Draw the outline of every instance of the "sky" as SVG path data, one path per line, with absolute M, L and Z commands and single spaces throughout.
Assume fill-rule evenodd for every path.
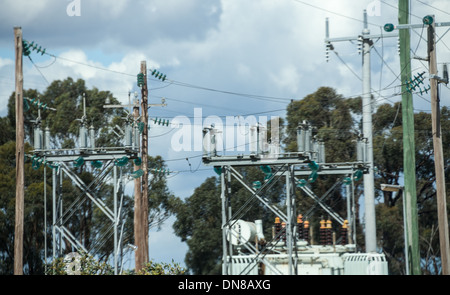
M 398 24 L 397 0 L 317 0 L 311 1 L 289 0 L 118 0 L 114 1 L 100 0 L 1 0 L 0 19 L 0 116 L 7 115 L 7 101 L 15 88 L 14 26 L 21 26 L 24 40 L 35 42 L 46 49 L 46 54 L 31 53 L 31 59 L 24 58 L 24 88 L 44 91 L 51 81 L 69 78 L 85 80 L 88 87 L 109 91 L 124 104 L 128 104 L 129 93 L 140 92 L 136 84 L 141 62 L 146 61 L 147 69 L 156 69 L 168 77 L 164 82 L 149 76 L 149 103 L 158 105 L 164 97 L 166 106 L 152 106 L 149 110 L 149 118 L 163 118 L 175 123 L 182 116 L 194 125 L 206 124 L 208 118 L 216 116 L 224 122 L 226 117 L 241 120 L 251 117 L 284 117 L 290 100 L 299 100 L 323 86 L 331 87 L 346 98 L 362 95 L 361 56 L 357 50 L 357 44 L 347 41 L 333 43 L 334 51 L 329 53 L 329 61 L 325 57 L 325 19 L 329 19 L 330 38 L 357 37 L 363 30 L 363 10 L 368 12 L 368 27 L 371 34 L 388 34 L 382 30 L 385 23 Z M 192 143 L 190 149 L 179 150 L 174 141 L 179 134 L 176 125 L 165 126 L 151 125 L 149 137 L 149 152 L 151 156 L 160 155 L 165 159 L 172 174 L 168 178 L 169 189 L 178 197 L 187 198 L 208 177 L 216 175 L 212 168 L 201 164 L 201 152 Z M 400 70 L 397 37 L 376 38 L 371 53 L 371 82 L 374 106 L 401 101 L 399 76 Z M 184 263 L 184 255 L 188 247 L 173 234 L 172 218 L 158 231 L 152 230 L 149 237 L 150 257 L 156 261 Z M 437 22 L 450 22 L 450 0 L 411 0 L 411 24 L 422 24 L 422 18 L 429 14 L 435 15 Z M 438 70 L 442 75 L 442 64 L 450 62 L 450 27 L 438 27 L 436 31 Z M 419 28 L 411 31 L 411 49 L 416 56 L 426 57 L 426 29 Z M 431 112 L 430 93 L 412 96 L 415 111 Z M 415 59 L 411 61 L 413 74 L 429 70 L 426 62 Z M 441 85 L 441 106 L 450 106 L 449 87 Z

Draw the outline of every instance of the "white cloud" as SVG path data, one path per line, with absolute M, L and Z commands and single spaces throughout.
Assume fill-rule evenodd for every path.
M 14 64 L 14 61 L 10 59 L 6 58 L 1 58 L 0 56 L 0 68 L 2 68 L 2 67 Z

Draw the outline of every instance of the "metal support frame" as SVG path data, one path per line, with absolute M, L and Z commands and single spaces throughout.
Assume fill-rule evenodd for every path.
M 122 173 L 122 168 L 115 165 L 114 161 L 119 159 L 125 156 L 131 159 L 137 158 L 137 151 L 126 148 L 113 148 L 109 150 L 99 149 L 95 152 L 89 153 L 85 151 L 78 153 L 70 154 L 66 151 L 62 150 L 40 150 L 35 152 L 36 156 L 43 157 L 45 162 L 51 162 L 58 168 L 52 169 L 52 225 L 53 259 L 63 254 L 64 247 L 71 247 L 78 251 L 83 251 L 94 256 L 97 248 L 112 241 L 114 250 L 112 263 L 114 271 L 114 274 L 118 274 L 121 267 L 123 256 L 121 257 L 123 248 L 122 241 L 124 225 L 125 221 L 122 217 L 122 209 L 124 194 L 124 176 Z M 109 220 L 110 224 L 106 231 L 100 234 L 93 244 L 89 246 L 84 245 L 80 242 L 80 238 L 73 235 L 69 228 L 67 228 L 66 223 L 87 200 L 91 201 L 94 207 L 99 209 Z M 90 184 L 84 183 L 78 175 L 68 165 L 81 156 L 88 161 L 103 161 L 102 168 L 97 168 L 98 172 Z M 64 175 L 70 179 L 73 184 L 80 189 L 81 192 L 74 202 L 68 205 L 63 203 L 64 199 L 62 188 L 62 183 Z M 108 181 L 112 177 L 113 188 L 113 202 L 109 205 L 95 195 L 94 191 Z
M 206 166 L 220 167 L 221 196 L 222 210 L 222 245 L 223 257 L 222 274 L 227 275 L 233 274 L 233 246 L 231 242 L 231 237 L 239 237 L 240 233 L 233 229 L 234 224 L 243 217 L 253 202 L 259 202 L 268 208 L 286 224 L 286 250 L 288 262 L 289 275 L 297 274 L 297 261 L 295 248 L 298 241 L 295 234 L 296 224 L 295 220 L 296 216 L 295 192 L 298 181 L 296 176 L 303 176 L 309 173 L 304 167 L 309 161 L 308 159 L 300 159 L 296 157 L 288 157 L 270 161 L 242 156 L 212 157 L 204 156 L 203 161 Z M 253 255 L 252 261 L 240 274 L 249 274 L 260 262 L 270 269 L 272 273 L 282 274 L 282 271 L 265 258 L 276 246 L 280 236 L 276 236 L 260 250 L 248 242 L 242 245 Z M 254 188 L 246 182 L 243 176 L 236 170 L 234 166 L 270 165 L 275 173 L 259 188 Z M 352 175 L 356 170 L 363 169 L 366 173 L 368 168 L 362 161 L 353 163 L 344 163 L 322 164 L 318 172 L 321 175 Z M 268 201 L 264 196 L 264 191 L 284 179 L 286 184 L 286 209 L 282 210 Z M 253 195 L 243 205 L 235 211 L 232 210 L 230 200 L 232 193 L 230 189 L 230 184 L 232 176 Z M 345 221 L 322 201 L 326 195 L 321 198 L 317 197 L 310 188 L 305 186 L 300 188 L 341 224 Z M 347 210 L 352 211 L 348 213 L 348 218 L 351 223 L 350 228 L 354 227 L 354 201 L 350 200 L 350 195 L 353 195 L 353 183 L 346 183 L 347 193 Z M 343 182 L 339 181 L 336 186 Z

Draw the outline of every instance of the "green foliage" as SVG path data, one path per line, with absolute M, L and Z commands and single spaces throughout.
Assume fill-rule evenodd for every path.
M 68 268 L 72 267 L 80 271 L 77 275 L 114 275 L 114 270 L 109 264 L 100 262 L 90 255 L 86 253 L 82 252 L 80 255 L 79 264 L 79 268 L 72 266 L 73 260 L 70 262 L 65 262 L 63 258 L 58 258 L 49 265 L 47 269 L 47 275 L 68 275 Z
M 220 262 L 221 250 L 221 214 L 220 191 L 217 180 L 214 176 L 205 180 L 203 184 L 194 190 L 194 194 L 188 198 L 179 206 L 176 214 L 177 218 L 173 226 L 176 235 L 180 237 L 183 242 L 186 242 L 189 248 L 185 258 L 185 262 L 189 269 L 195 274 L 221 274 L 221 268 Z
M 99 261 L 87 253 L 81 252 L 80 255 L 79 261 L 75 267 L 73 258 L 72 261 L 68 262 L 63 258 L 57 258 L 48 265 L 46 275 L 70 275 L 75 273 L 75 275 L 114 275 L 114 270 L 109 264 Z M 142 269 L 136 273 L 134 270 L 126 270 L 121 274 L 126 275 L 182 275 L 186 273 L 186 270 L 177 263 L 173 261 L 170 263 L 157 263 L 153 261 L 149 261 Z M 71 267 L 72 271 L 68 271 Z
M 143 268 L 141 271 L 137 272 L 137 275 L 182 275 L 186 274 L 186 270 L 177 263 L 175 263 L 172 259 L 172 264 L 168 263 L 156 263 L 153 261 L 148 262 Z
M 292 101 L 287 108 L 287 118 L 286 135 L 284 142 L 286 147 L 285 150 L 293 152 L 297 151 L 297 126 L 304 121 L 309 122 L 316 131 L 312 134 L 325 143 L 326 163 L 350 162 L 356 160 L 356 147 L 355 140 L 360 132 L 358 118 L 362 110 L 361 98 L 346 99 L 332 88 L 326 87 L 321 87 L 316 91 L 306 96 L 300 100 Z M 343 190 L 338 187 L 329 194 L 326 200 L 328 205 L 341 216 L 346 216 L 346 204 Z M 320 197 L 326 193 L 338 180 L 337 176 L 325 176 L 319 175 L 316 181 L 310 185 L 315 194 Z M 296 195 L 296 200 L 299 213 L 303 214 L 308 211 L 315 205 L 315 202 L 309 197 L 297 190 Z M 316 206 L 308 221 L 312 227 L 317 226 L 319 220 L 327 216 L 328 213 Z M 361 194 L 361 188 L 357 186 L 362 182 L 356 182 L 356 187 L 355 194 L 357 199 Z M 363 245 L 358 242 L 359 246 Z M 316 236 L 318 231 L 315 231 Z

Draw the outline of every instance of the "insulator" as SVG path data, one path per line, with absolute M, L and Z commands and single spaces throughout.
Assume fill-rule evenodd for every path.
M 127 122 L 125 126 L 125 147 L 131 147 L 132 145 L 132 129 L 131 125 Z
M 317 171 L 314 171 L 309 175 L 308 179 L 308 183 L 313 183 L 317 180 L 318 176 L 318 175 Z
M 297 217 L 297 234 L 299 239 L 303 239 L 304 224 L 302 219 L 303 217 L 300 213 Z
M 80 148 L 83 149 L 87 147 L 87 130 L 85 126 L 83 125 L 81 125 L 79 133 L 80 131 L 79 138 Z
M 304 152 L 305 152 L 305 136 L 306 136 L 304 127 L 303 125 L 299 125 L 297 131 L 297 151 L 301 153 Z
M 261 184 L 262 185 L 260 181 L 254 181 L 252 185 L 253 189 L 257 190 L 261 188 Z
M 142 176 L 143 176 L 144 172 L 142 169 L 139 169 L 131 173 L 131 176 L 136 179 Z
M 82 157 L 80 157 L 75 160 L 74 161 L 74 166 L 78 168 L 79 167 L 81 167 L 84 163 L 84 158 Z
M 332 245 L 332 224 L 331 220 L 327 220 L 326 225 L 327 223 L 326 230 L 326 245 Z
M 348 244 L 348 220 L 345 220 L 342 226 L 341 231 L 341 244 L 344 245 Z
M 297 187 L 302 187 L 306 186 L 308 182 L 304 179 L 301 179 L 297 181 Z
M 134 132 L 133 141 L 133 149 L 139 149 L 140 145 L 140 134 L 138 124 L 134 124 L 134 129 L 133 134 Z
M 249 148 L 249 150 L 250 154 L 255 155 L 259 154 L 258 153 L 258 131 L 256 126 L 251 126 L 250 129 Z
M 320 223 L 319 236 L 319 240 L 321 245 L 325 245 L 326 243 L 326 222 L 325 220 L 321 220 Z
M 42 148 L 42 140 L 40 126 L 38 125 L 37 124 L 34 130 L 34 149 L 37 150 L 41 150 Z
M 362 178 L 363 174 L 363 171 L 361 170 L 357 170 L 353 175 L 353 179 L 354 181 L 358 181 Z
M 286 227 L 286 223 L 284 222 L 282 222 L 281 229 L 282 232 L 281 237 L 282 241 L 286 243 L 286 239 L 287 237 L 286 232 L 287 228 Z
M 281 225 L 280 218 L 278 217 L 275 218 L 274 231 L 274 237 L 277 237 L 279 234 L 281 230 Z
M 320 141 L 318 144 L 318 162 L 321 163 L 325 163 L 326 159 L 325 154 L 325 146 L 324 142 Z
M 305 144 L 304 149 L 305 147 L 305 152 L 311 152 L 312 140 L 312 129 L 309 125 L 307 129 L 305 132 Z
M 117 166 L 122 167 L 126 165 L 128 163 L 129 159 L 129 158 L 125 156 L 119 159 L 114 161 L 114 164 Z
M 91 161 L 91 165 L 95 168 L 101 168 L 103 163 L 102 162 L 102 161 L 95 160 L 97 161 Z
M 142 164 L 142 160 L 139 156 L 138 158 L 134 159 L 134 165 L 139 166 Z
M 50 131 L 49 127 L 47 127 L 45 128 L 44 143 L 44 148 L 45 150 L 49 150 L 50 148 L 50 137 L 51 139 Z
M 309 221 L 306 220 L 304 223 L 303 238 L 305 241 L 309 243 Z
M 308 164 L 308 167 L 313 171 L 317 171 L 319 169 L 319 165 L 314 161 L 310 161 Z
M 361 54 L 363 50 L 363 44 L 364 40 L 362 36 L 359 36 L 358 39 L 357 43 L 358 41 L 357 49 L 358 47 L 358 54 Z
M 89 128 L 89 137 L 90 147 L 91 149 L 95 149 L 95 130 L 93 126 L 91 125 Z

